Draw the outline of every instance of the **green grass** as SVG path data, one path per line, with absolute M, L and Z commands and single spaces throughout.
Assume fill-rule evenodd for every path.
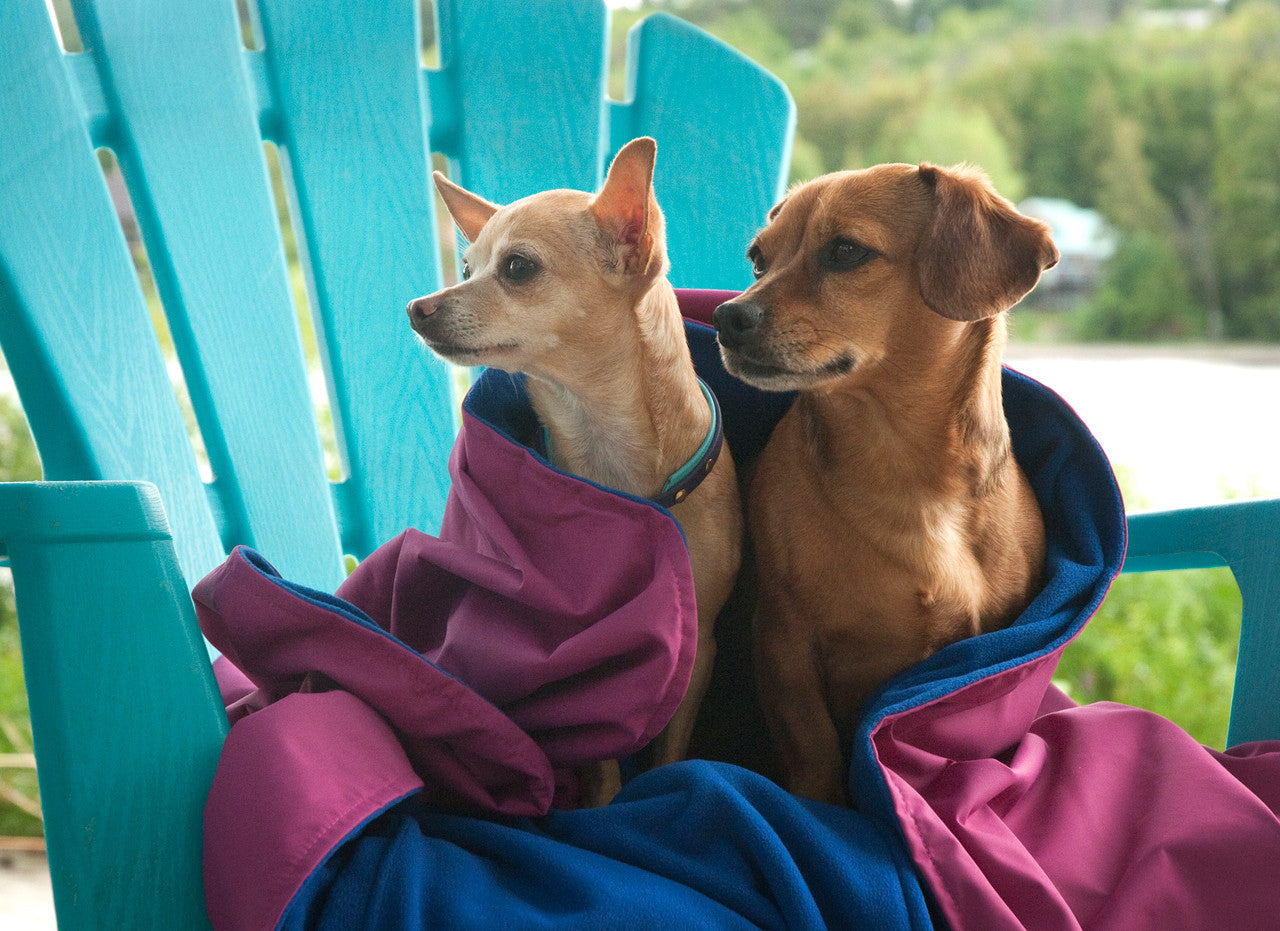
M 13 601 L 11 580 L 6 570 L 0 573 L 0 754 L 31 754 L 32 739 Z M 35 769 L 16 767 L 0 767 L 0 836 L 38 836 L 42 834 L 42 822 L 35 813 L 38 809 L 39 797 Z
M 24 680 L 11 574 L 7 569 L 0 568 L 0 755 L 32 753 L 32 738 Z M 36 774 L 32 768 L 16 767 L 0 767 L 0 835 L 40 836 L 43 824 L 37 814 L 39 799 Z M 0 396 L 0 481 L 37 480 L 41 475 L 38 457 L 23 415 L 10 401 Z
M 1147 708 L 1173 720 L 1203 744 L 1219 748 L 1225 746 L 1240 624 L 1241 596 L 1229 568 L 1121 575 L 1116 581 L 1100 609 L 1078 638 L 1066 648 L 1054 681 L 1079 703 L 1107 700 Z

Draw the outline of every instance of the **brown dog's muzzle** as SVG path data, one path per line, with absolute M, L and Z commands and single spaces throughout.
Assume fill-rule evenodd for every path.
M 731 301 L 720 305 L 713 313 L 712 318 L 720 344 L 727 350 L 737 350 L 756 341 L 759 337 L 765 317 L 764 307 L 752 301 Z

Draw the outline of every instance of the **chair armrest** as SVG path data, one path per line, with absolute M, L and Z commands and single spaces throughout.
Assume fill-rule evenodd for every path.
M 1247 741 L 1280 738 L 1280 637 L 1280 498 L 1231 502 L 1204 507 L 1134 514 L 1128 518 L 1129 540 L 1123 571 L 1133 572 L 1229 566 L 1241 592 L 1243 607 L 1228 746 Z
M 118 926 L 168 928 L 206 927 L 200 842 L 203 806 L 228 725 L 157 489 L 147 482 L 0 483 L 0 552 L 12 568 L 56 910 L 62 927 Z

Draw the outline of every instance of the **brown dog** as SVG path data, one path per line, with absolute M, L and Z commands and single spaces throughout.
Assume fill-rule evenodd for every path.
M 760 388 L 800 392 L 766 445 L 750 488 L 748 514 L 758 562 L 760 595 L 754 638 L 762 702 L 790 790 L 833 803 L 845 802 L 843 743 L 851 739 L 866 699 L 887 679 L 953 641 L 1008 625 L 1039 587 L 1045 546 L 1042 518 L 1028 482 L 1011 455 L 1009 429 L 1002 410 L 1001 357 L 1006 335 L 1005 311 L 1028 292 L 1059 256 L 1044 224 L 1019 214 L 975 169 L 884 165 L 825 176 L 792 190 L 773 210 L 748 252 L 758 282 L 713 314 L 724 360 L 729 371 Z
M 557 468 L 637 496 L 659 499 L 672 477 L 705 449 L 714 413 L 695 373 L 675 295 L 665 276 L 668 267 L 663 219 L 651 186 L 657 146 L 652 139 L 640 138 L 620 150 L 598 195 L 562 190 L 537 194 L 500 208 L 435 174 L 436 184 L 453 219 L 470 245 L 464 255 L 464 282 L 408 304 L 411 325 L 437 354 L 460 364 L 493 366 L 526 374 L 530 402 L 549 435 L 549 456 Z M 702 481 L 695 489 L 686 481 L 666 495 L 688 541 L 697 601 L 698 643 L 692 682 L 671 723 L 655 742 L 655 765 L 682 759 L 714 659 L 713 622 L 731 590 L 741 557 L 742 519 L 733 460 L 726 444 L 715 461 L 696 462 Z M 588 804 L 602 804 L 617 790 L 616 765 L 593 775 L 608 782 L 585 787 Z

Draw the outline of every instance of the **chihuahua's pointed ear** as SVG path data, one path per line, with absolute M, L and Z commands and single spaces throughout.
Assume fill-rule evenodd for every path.
M 434 171 L 433 176 L 436 186 L 452 219 L 468 242 L 474 242 L 489 219 L 500 208 L 495 205 L 453 183 L 439 171 Z
M 971 321 L 993 316 L 1012 307 L 1036 285 L 1042 272 L 1056 264 L 1059 255 L 1046 224 L 1019 213 L 1011 203 L 998 194 L 980 171 L 965 166 L 943 169 L 925 163 L 919 166 L 919 177 L 934 196 L 933 216 L 917 248 L 916 262 L 920 291 L 927 305 L 940 315 L 954 320 Z
M 651 137 L 640 137 L 629 142 L 616 155 L 610 167 L 603 188 L 591 200 L 590 209 L 598 224 L 613 240 L 622 270 L 634 274 L 656 275 L 662 272 L 666 257 L 662 247 L 663 221 L 653 190 L 653 177 L 656 154 L 656 143 Z

